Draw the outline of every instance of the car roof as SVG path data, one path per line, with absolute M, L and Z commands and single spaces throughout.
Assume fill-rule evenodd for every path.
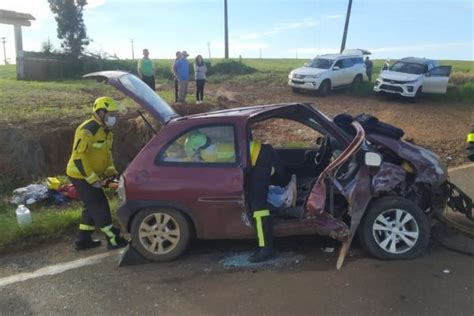
M 428 64 L 434 62 L 434 60 L 424 58 L 412 57 L 406 57 L 399 60 L 412 63 L 423 64 Z
M 363 56 L 361 55 L 355 55 L 337 54 L 322 54 L 324 55 L 319 55 L 314 58 L 322 58 L 333 59 L 337 59 L 342 57 L 343 58 L 363 58 Z
M 238 117 L 245 119 L 268 112 L 278 109 L 296 107 L 300 106 L 304 106 L 304 104 L 298 103 L 284 103 L 280 104 L 274 104 L 253 106 L 236 108 L 229 109 L 209 112 L 203 113 L 177 118 L 173 121 L 180 121 L 190 119 L 210 118 L 214 118 L 221 117 L 221 118 Z

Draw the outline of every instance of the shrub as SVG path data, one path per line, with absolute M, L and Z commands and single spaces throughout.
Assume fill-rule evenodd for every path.
M 237 61 L 231 60 L 227 60 L 229 61 L 224 61 L 216 64 L 208 69 L 208 75 L 217 75 L 215 74 L 224 75 L 237 75 L 250 74 L 258 71 L 254 68 Z

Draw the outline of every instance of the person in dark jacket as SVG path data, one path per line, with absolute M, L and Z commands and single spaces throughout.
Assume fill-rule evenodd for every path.
M 368 55 L 365 60 L 366 72 L 366 74 L 368 78 L 369 82 L 371 82 L 373 70 L 373 62 L 369 59 Z

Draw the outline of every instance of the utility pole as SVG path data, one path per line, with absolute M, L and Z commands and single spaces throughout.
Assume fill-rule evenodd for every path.
M 4 64 L 7 65 L 6 49 L 5 47 L 6 41 L 6 37 L 1 37 L 2 42 L 3 46 L 4 60 Z
M 225 59 L 228 59 L 229 57 L 229 49 L 228 32 L 228 19 L 227 0 L 224 0 L 225 19 Z
M 208 49 L 209 61 L 211 60 L 211 44 L 208 40 L 207 45 L 208 45 Z
M 260 48 L 259 51 L 259 56 L 261 60 L 262 58 L 262 48 Z
M 347 35 L 349 22 L 350 18 L 352 4 L 352 0 L 349 0 L 347 12 L 346 17 L 344 31 L 341 46 L 340 53 L 342 53 L 343 52 L 345 48 Z
M 134 55 L 134 39 L 132 39 L 134 38 L 130 39 L 132 52 L 132 60 L 135 60 Z

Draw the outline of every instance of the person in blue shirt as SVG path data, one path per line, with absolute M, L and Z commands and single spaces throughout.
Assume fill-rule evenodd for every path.
M 182 54 L 182 58 L 176 61 L 176 73 L 178 81 L 179 86 L 178 89 L 178 103 L 185 103 L 188 88 L 189 76 L 189 63 L 187 59 L 188 55 L 189 56 L 187 52 L 183 50 Z

